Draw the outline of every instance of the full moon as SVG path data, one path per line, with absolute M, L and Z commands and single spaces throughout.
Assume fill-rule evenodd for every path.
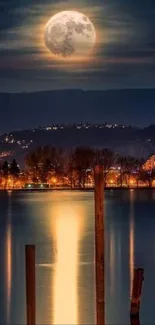
M 58 13 L 51 17 L 51 18 L 47 23 L 45 27 L 44 38 L 45 44 L 51 53 L 56 56 L 62 58 L 76 58 L 81 57 L 88 56 L 92 49 L 93 49 L 96 42 L 96 33 L 95 28 L 93 24 L 89 18 L 85 15 L 79 12 L 75 11 L 63 11 Z

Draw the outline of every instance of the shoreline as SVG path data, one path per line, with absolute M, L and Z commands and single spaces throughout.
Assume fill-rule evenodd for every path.
M 11 189 L 0 189 L 0 192 L 20 192 L 18 191 L 27 192 L 43 192 L 60 191 L 68 191 L 73 192 L 77 191 L 82 192 L 94 192 L 94 188 L 83 188 L 85 189 L 77 188 L 72 189 L 67 187 L 65 188 L 43 188 L 45 189 L 35 188 L 31 189 L 27 188 Z M 123 190 L 127 190 L 125 191 L 132 190 L 155 190 L 155 187 L 107 187 L 103 190 L 107 191 L 116 190 L 116 191 Z

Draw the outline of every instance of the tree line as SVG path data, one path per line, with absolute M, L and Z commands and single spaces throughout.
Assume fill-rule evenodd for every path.
M 94 182 L 93 174 L 94 168 L 96 164 L 102 164 L 104 167 L 104 180 L 105 186 L 114 185 L 122 187 L 125 183 L 129 187 L 133 178 L 138 188 L 140 182 L 144 182 L 146 186 L 152 187 L 153 182 L 155 179 L 155 171 L 154 167 L 151 171 L 145 171 L 143 168 L 144 160 L 129 156 L 122 156 L 107 148 L 95 149 L 88 147 L 84 147 L 80 146 L 73 149 L 64 149 L 51 146 L 47 146 L 43 147 L 40 147 L 31 152 L 28 153 L 25 158 L 25 167 L 21 174 L 19 166 L 14 158 L 10 165 L 6 160 L 0 167 L 1 181 L 6 188 L 9 179 L 13 184 L 18 181 L 24 183 L 49 183 L 50 185 L 54 185 L 58 184 L 70 186 L 72 188 L 79 188 L 83 189 Z
M 8 162 L 9 161 L 4 161 L 4 163 L 0 165 L 0 185 L 5 188 L 7 187 L 8 181 L 12 181 L 12 183 L 13 185 L 15 181 L 20 178 L 20 170 L 19 165 L 18 165 L 16 160 L 14 158 L 11 163 L 10 165 Z
M 20 170 L 19 165 L 18 165 L 16 160 L 14 159 L 13 159 L 10 165 L 8 162 L 9 161 L 4 161 L 4 163 L 0 166 L 0 170 L 1 176 L 6 176 L 11 175 L 15 177 L 18 177 L 20 173 Z
M 89 179 L 93 179 L 93 170 L 96 164 L 102 164 L 104 167 L 104 178 L 105 186 L 108 185 L 110 174 L 112 174 L 112 167 L 116 168 L 119 172 L 119 176 L 117 178 L 117 186 L 122 186 L 125 182 L 128 186 L 133 176 L 136 181 L 137 187 L 138 187 L 140 181 L 146 183 L 150 188 L 155 177 L 155 168 L 150 172 L 145 171 L 142 167 L 145 160 L 129 156 L 122 156 L 107 148 L 97 149 L 79 146 L 71 150 L 62 150 L 64 149 L 50 146 L 41 147 L 28 154 L 25 159 L 26 170 L 33 182 L 49 182 L 50 179 L 55 178 L 62 184 L 67 181 L 71 188 L 85 188 Z

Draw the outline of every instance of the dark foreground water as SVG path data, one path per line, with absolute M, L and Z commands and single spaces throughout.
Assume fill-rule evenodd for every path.
M 94 324 L 95 320 L 94 256 L 94 210 L 93 193 L 89 192 L 58 192 L 21 192 L 9 194 L 5 193 L 0 193 L 0 324 L 26 324 L 25 305 L 25 259 L 24 252 L 26 244 L 36 244 L 36 263 L 37 285 L 36 291 L 37 299 L 37 324 Z M 106 248 L 106 324 L 113 325 L 124 325 L 129 324 L 129 317 L 130 297 L 132 286 L 134 265 L 145 269 L 145 278 L 143 290 L 141 310 L 141 324 L 151 325 L 155 324 L 155 191 L 147 191 L 110 191 L 105 193 L 105 226 Z

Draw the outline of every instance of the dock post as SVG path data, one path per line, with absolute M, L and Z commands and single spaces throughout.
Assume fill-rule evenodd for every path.
M 142 289 L 142 286 L 144 278 L 144 269 L 140 268 L 138 268 L 134 270 L 133 290 L 132 293 L 131 304 L 130 315 L 131 319 L 133 318 L 137 319 L 137 325 L 139 321 L 140 303 Z
M 36 304 L 35 285 L 35 245 L 26 245 L 25 248 L 25 253 L 26 273 L 26 303 L 27 325 L 35 325 L 36 321 Z
M 95 186 L 95 220 L 95 257 L 96 279 L 96 321 L 97 325 L 105 325 L 105 293 L 104 272 L 104 202 L 103 204 L 104 196 L 104 185 L 103 166 L 97 165 L 95 168 L 94 172 Z
M 130 317 L 130 325 L 140 325 L 140 321 L 139 316 L 135 317 Z

